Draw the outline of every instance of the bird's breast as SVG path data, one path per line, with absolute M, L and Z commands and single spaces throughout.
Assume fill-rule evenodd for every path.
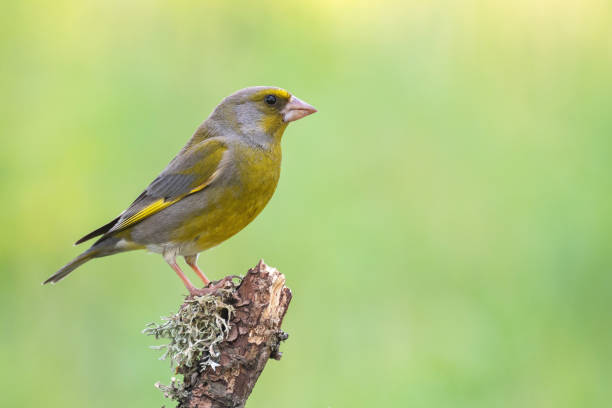
M 270 151 L 262 150 L 251 147 L 239 146 L 233 148 L 227 164 L 217 180 L 200 193 L 195 193 L 191 200 L 200 200 L 201 207 L 192 215 L 192 219 L 185 223 L 185 226 L 177 230 L 173 240 L 180 242 L 183 248 L 180 252 L 185 254 L 196 253 L 217 245 L 240 231 L 254 219 L 263 209 L 271 198 L 276 188 L 280 174 L 280 163 L 281 159 L 280 148 Z

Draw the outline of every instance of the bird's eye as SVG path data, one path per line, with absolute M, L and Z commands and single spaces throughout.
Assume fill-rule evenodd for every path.
M 274 105 L 277 101 L 277 99 L 275 95 L 273 95 L 269 94 L 271 95 L 266 95 L 264 101 L 269 105 Z

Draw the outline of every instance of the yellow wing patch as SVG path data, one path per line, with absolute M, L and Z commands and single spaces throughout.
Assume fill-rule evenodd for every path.
M 167 201 L 163 199 L 160 199 L 150 204 L 146 207 L 117 224 L 113 229 L 115 231 L 121 230 L 133 225 L 153 214 L 154 214 L 171 205 L 177 202 L 183 198 L 189 195 L 202 190 L 212 181 L 218 172 L 216 171 L 207 181 L 207 182 L 191 190 L 187 193 L 175 199 Z
M 123 220 L 112 229 L 117 230 L 123 229 L 134 224 L 151 215 L 161 210 L 178 201 L 178 199 L 172 200 L 167 202 L 163 199 L 159 199 L 131 216 Z

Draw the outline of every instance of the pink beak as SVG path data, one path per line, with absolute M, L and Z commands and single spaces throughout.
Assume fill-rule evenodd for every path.
M 317 112 L 315 108 L 309 104 L 301 100 L 294 96 L 291 96 L 286 106 L 280 111 L 283 116 L 283 122 L 291 122 Z

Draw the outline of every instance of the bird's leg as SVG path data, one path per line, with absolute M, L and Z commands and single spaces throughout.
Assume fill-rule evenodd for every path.
M 194 271 L 200 278 L 204 283 L 205 286 L 208 286 L 210 283 L 210 281 L 204 274 L 197 265 L 197 260 L 198 254 L 190 256 L 186 256 L 184 257 L 186 262 Z
M 165 260 L 176 273 L 183 282 L 185 286 L 188 290 L 191 295 L 197 290 L 194 286 L 182 271 L 176 262 L 175 254 L 169 253 L 164 253 L 163 255 Z
M 210 281 L 202 272 L 196 264 L 197 259 L 197 255 L 185 256 L 186 263 L 191 267 L 207 286 L 201 289 L 195 288 L 182 272 L 176 263 L 174 254 L 165 254 L 164 256 L 166 260 L 184 282 L 191 296 L 202 296 L 212 294 L 212 295 L 216 294 L 218 290 L 224 287 L 227 282 L 231 282 L 234 276 L 229 276 L 213 284 Z
M 190 281 L 185 275 L 180 268 L 176 263 L 170 264 L 172 268 L 183 282 L 185 286 L 191 294 L 192 294 L 197 291 L 197 289 Z

